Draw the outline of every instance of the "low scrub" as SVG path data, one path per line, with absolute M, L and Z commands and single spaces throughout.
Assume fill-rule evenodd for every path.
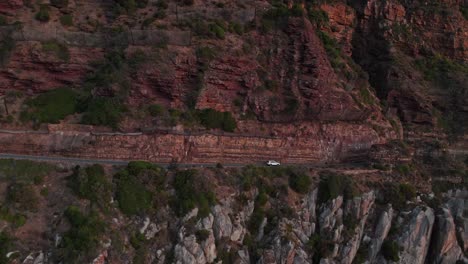
M 16 209 L 26 211 L 33 211 L 37 210 L 39 198 L 36 191 L 33 186 L 29 184 L 19 183 L 14 183 L 9 186 L 7 192 L 7 202 L 13 205 Z
M 36 14 L 35 16 L 36 20 L 40 21 L 41 22 L 48 22 L 50 19 L 49 10 L 49 6 L 45 5 L 46 4 L 41 4 L 39 10 Z
M 162 191 L 162 187 L 165 182 L 165 176 L 166 172 L 163 168 L 145 161 L 133 161 L 128 164 L 126 168 L 115 175 L 114 180 L 117 186 L 116 193 L 116 198 L 118 202 L 120 210 L 125 214 L 128 215 L 142 214 L 150 211 L 156 203 L 161 203 L 162 197 L 157 195 Z
M 14 180 L 18 182 L 30 184 L 34 183 L 34 179 L 38 177 L 42 178 L 46 176 L 56 170 L 56 167 L 50 164 L 41 162 L 37 162 L 26 160 L 0 159 L 0 180 Z
M 60 43 L 56 41 L 49 41 L 42 43 L 42 48 L 45 52 L 49 52 L 53 53 L 60 59 L 68 62 L 70 59 L 70 54 L 68 48 L 65 44 Z
M 83 214 L 77 206 L 69 206 L 64 213 L 70 223 L 71 227 L 64 235 L 59 246 L 59 262 L 68 263 L 82 263 L 86 262 L 88 256 L 94 255 L 96 250 L 99 246 L 101 237 L 106 229 L 106 227 L 104 223 L 96 213 L 91 213 L 88 215 Z
M 209 129 L 221 129 L 225 131 L 232 132 L 238 127 L 236 121 L 230 112 L 220 112 L 210 108 L 208 109 L 204 109 L 198 112 L 198 116 L 200 120 L 202 125 Z
M 383 244 L 382 245 L 382 255 L 383 255 L 385 259 L 395 262 L 397 262 L 400 260 L 399 256 L 399 252 L 400 250 L 398 245 L 395 241 L 385 240 Z
M 309 176 L 304 173 L 294 173 L 289 176 L 289 184 L 292 189 L 297 192 L 303 194 L 307 193 L 310 189 L 311 184 L 311 180 Z
M 66 88 L 60 88 L 43 93 L 34 98 L 27 100 L 25 104 L 29 107 L 20 114 L 20 118 L 23 122 L 28 121 L 32 121 L 37 124 L 44 123 L 58 123 L 67 116 L 76 112 L 78 103 L 78 94 L 73 89 L 64 87 Z
M 153 193 L 146 188 L 137 178 L 132 175 L 126 170 L 120 172 L 116 175 L 117 183 L 116 197 L 120 209 L 124 214 L 129 215 L 141 214 L 146 212 L 152 208 Z
M 176 194 L 175 200 L 173 204 L 174 209 L 178 216 L 184 216 L 197 206 L 199 210 L 198 216 L 202 218 L 207 216 L 210 212 L 210 207 L 215 204 L 216 199 L 214 194 L 210 188 L 209 184 L 203 181 L 200 177 L 197 177 L 198 171 L 194 170 L 185 170 L 176 172 L 173 184 Z
M 106 176 L 103 167 L 100 165 L 96 164 L 83 169 L 78 166 L 74 168 L 73 173 L 69 178 L 68 185 L 80 198 L 84 198 L 89 200 L 93 203 L 98 205 L 101 209 L 108 210 L 110 202 L 112 198 L 112 186 Z
M 11 252 L 12 248 L 12 239 L 6 232 L 2 231 L 0 233 L 0 263 L 3 264 L 10 263 L 10 259 L 9 259 L 6 257 L 9 252 Z
M 350 177 L 330 172 L 324 172 L 321 176 L 319 187 L 319 192 L 318 196 L 320 202 L 325 202 L 329 200 L 334 199 L 339 196 L 343 196 L 345 200 L 346 199 L 350 199 L 360 194 L 359 193 L 353 181 Z

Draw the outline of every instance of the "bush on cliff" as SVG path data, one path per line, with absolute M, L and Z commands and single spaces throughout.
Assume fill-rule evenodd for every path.
M 30 108 L 20 113 L 20 120 L 24 122 L 27 121 L 32 121 L 39 124 L 42 123 L 58 123 L 67 116 L 76 112 L 77 110 L 77 102 L 78 94 L 70 88 L 60 88 L 46 92 L 26 101 L 26 105 Z
M 198 111 L 198 116 L 202 125 L 209 129 L 221 129 L 225 131 L 232 132 L 237 128 L 237 124 L 234 118 L 230 112 L 220 112 L 210 108 L 206 109 Z
M 63 8 L 68 6 L 68 0 L 50 0 L 50 4 L 53 6 L 57 7 L 58 8 Z
M 122 115 L 126 110 L 125 106 L 116 98 L 102 97 L 97 97 L 89 100 L 86 104 L 85 113 L 83 114 L 81 122 L 84 124 L 97 125 L 107 126 L 116 129 L 122 117 Z
M 70 59 L 70 54 L 68 48 L 65 44 L 60 43 L 56 41 L 47 41 L 43 43 L 42 44 L 42 49 L 46 52 L 50 52 L 54 53 L 57 57 L 58 58 L 64 61 L 67 61 L 67 63 Z
M 144 213 L 148 211 L 152 207 L 153 203 L 153 193 L 146 188 L 134 175 L 130 174 L 128 170 L 123 170 L 116 175 L 115 178 L 117 181 L 116 199 L 117 199 L 119 207 L 122 212 L 127 215 L 132 215 Z
M 385 258 L 386 259 L 394 262 L 398 262 L 400 260 L 399 255 L 399 247 L 397 243 L 395 241 L 385 240 L 383 244 L 382 245 L 382 254 Z
M 60 22 L 63 26 L 68 27 L 73 26 L 73 16 L 70 14 L 66 14 L 60 17 Z
M 78 166 L 74 168 L 73 173 L 69 178 L 68 185 L 79 197 L 87 199 L 96 204 L 102 209 L 107 210 L 109 207 L 110 202 L 112 198 L 112 187 L 106 176 L 103 167 L 100 165 L 96 164 L 83 169 Z
M 69 206 L 65 211 L 64 215 L 70 223 L 71 227 L 63 236 L 63 238 L 59 247 L 59 259 L 65 263 L 77 263 L 81 258 L 84 264 L 83 258 L 86 258 L 86 256 L 95 254 L 95 250 L 99 247 L 101 235 L 106 231 L 104 222 L 100 219 L 98 215 L 94 213 L 90 213 L 89 215 L 84 215 L 77 206 Z
M 350 177 L 330 172 L 323 172 L 321 175 L 321 179 L 319 185 L 319 189 L 318 198 L 321 203 L 325 202 L 329 200 L 334 199 L 339 196 L 343 196 L 345 200 L 346 199 L 350 199 L 360 194 L 359 193 L 353 181 Z
M 50 19 L 49 11 L 49 7 L 47 5 L 41 4 L 40 7 L 39 11 L 36 13 L 35 17 L 38 21 L 43 22 L 48 22 Z
M 13 183 L 8 187 L 7 194 L 7 202 L 13 204 L 16 209 L 21 210 L 29 211 L 33 211 L 37 210 L 38 204 L 39 199 L 36 191 L 31 184 L 17 183 Z
M 12 240 L 10 236 L 6 233 L 3 231 L 1 231 L 0 234 L 0 264 L 5 264 L 10 263 L 11 260 L 6 257 L 7 253 L 9 253 L 11 250 L 12 244 Z
M 9 58 L 11 53 L 15 47 L 15 42 L 11 36 L 9 35 L 7 35 L 0 40 L 0 67 L 4 66 L 7 62 Z
M 26 160 L 0 159 L 0 180 L 15 180 L 16 182 L 20 182 L 30 184 L 34 183 L 34 178 L 39 177 L 45 177 L 55 169 L 55 166 L 47 163 L 41 162 L 37 162 Z
M 184 216 L 197 206 L 199 210 L 198 216 L 202 218 L 207 216 L 210 212 L 210 207 L 215 204 L 216 199 L 214 193 L 212 192 L 208 183 L 197 177 L 198 171 L 194 170 L 185 170 L 183 171 L 178 171 L 175 176 L 173 185 L 176 192 L 176 196 L 173 205 L 175 211 L 178 216 Z
M 292 189 L 297 192 L 300 193 L 304 194 L 308 192 L 310 188 L 311 182 L 311 180 L 309 176 L 304 173 L 294 173 L 289 176 L 289 184 Z

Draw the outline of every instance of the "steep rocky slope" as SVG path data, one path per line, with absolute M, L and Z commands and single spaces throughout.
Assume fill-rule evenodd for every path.
M 252 1 L 76 0 L 25 1 L 0 1 L 0 152 L 25 154 L 148 161 L 171 164 L 169 171 L 141 161 L 124 168 L 92 166 L 72 169 L 71 165 L 52 165 L 0 160 L 0 263 L 396 263 L 467 263 L 466 185 L 468 101 L 468 5 L 464 0 L 421 1 L 417 0 Z M 222 168 L 223 164 L 257 164 L 271 158 L 283 163 L 312 165 L 316 168 Z M 216 168 L 193 170 L 176 169 L 178 163 L 219 163 Z
M 4 263 L 114 263 L 423 263 L 466 263 L 467 234 L 465 204 L 468 198 L 466 190 L 459 190 L 431 193 L 417 193 L 410 183 L 389 182 L 397 179 L 398 171 L 361 170 L 340 168 L 332 170 L 309 170 L 298 168 L 271 168 L 248 166 L 241 169 L 226 169 L 221 167 L 197 170 L 172 169 L 168 171 L 144 162 L 131 163 L 125 168 L 103 168 L 97 165 L 70 169 L 62 166 L 17 162 L 3 160 L 0 167 L 1 175 L 0 187 L 4 190 L 0 217 L 2 254 L 0 258 Z M 24 172 L 25 165 L 31 169 Z

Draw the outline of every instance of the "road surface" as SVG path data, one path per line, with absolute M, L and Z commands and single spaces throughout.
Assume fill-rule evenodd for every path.
M 35 161 L 58 162 L 64 162 L 76 164 L 94 164 L 119 165 L 126 166 L 131 160 L 116 160 L 100 159 L 84 158 L 80 158 L 57 156 L 50 156 L 28 155 L 18 154 L 4 153 L 0 153 L 0 159 L 32 160 Z M 355 167 L 359 164 L 281 164 L 287 166 L 298 166 L 310 168 L 318 168 L 345 167 Z M 185 168 L 194 167 L 215 167 L 218 163 L 177 163 L 177 166 Z M 258 163 L 238 164 L 235 163 L 221 164 L 225 167 L 243 167 L 247 165 L 266 166 L 266 163 Z M 153 163 L 166 168 L 170 166 L 170 163 Z

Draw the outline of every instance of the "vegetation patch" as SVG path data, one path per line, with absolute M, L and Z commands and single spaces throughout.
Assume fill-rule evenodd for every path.
M 54 53 L 57 57 L 58 58 L 64 61 L 69 61 L 70 57 L 69 51 L 67 46 L 63 44 L 56 41 L 48 41 L 43 43 L 42 44 L 42 48 L 45 52 L 49 52 Z
M 339 196 L 343 196 L 345 200 L 346 199 L 350 199 L 354 197 L 359 195 L 359 192 L 355 185 L 355 184 L 351 178 L 347 176 L 334 173 L 330 172 L 325 172 L 321 174 L 321 181 L 320 179 L 318 198 L 321 203 L 325 202 L 329 200 L 334 199 Z
M 78 94 L 70 88 L 65 87 L 52 90 L 46 92 L 26 101 L 26 105 L 30 108 L 21 113 L 20 118 L 23 121 L 32 121 L 37 124 L 44 123 L 58 123 L 67 116 L 76 112 L 78 103 Z
M 303 11 L 302 6 L 296 3 L 295 3 L 290 10 L 285 4 L 278 2 L 273 3 L 273 7 L 268 10 L 262 15 L 260 29 L 262 32 L 266 33 L 274 29 L 279 29 L 281 30 L 285 28 L 290 17 L 298 17 L 303 15 Z
M 0 40 L 0 67 L 5 65 L 7 63 L 10 56 L 12 52 L 15 47 L 16 43 L 15 42 L 11 36 L 11 34 L 8 34 Z
M 58 8 L 63 8 L 68 6 L 68 0 L 50 0 L 50 4 L 53 6 L 57 7 Z
M 28 160 L 1 159 L 0 159 L 0 180 L 7 180 L 31 184 L 36 177 L 44 177 L 56 170 L 55 166 L 47 163 L 30 161 Z
M 73 16 L 70 14 L 65 14 L 60 17 L 60 22 L 63 26 L 68 27 L 73 26 Z
M 194 170 L 185 170 L 176 172 L 173 184 L 176 194 L 173 204 L 174 209 L 178 216 L 184 216 L 197 206 L 199 210 L 197 215 L 201 218 L 205 217 L 211 212 L 210 207 L 215 204 L 216 200 L 215 194 L 211 190 L 209 184 L 197 177 L 198 171 Z
M 198 111 L 198 116 L 200 120 L 202 125 L 209 129 L 221 129 L 225 131 L 232 132 L 238 127 L 234 118 L 230 112 L 220 112 L 210 108 L 206 109 Z
M 10 263 L 10 258 L 9 260 L 6 256 L 12 249 L 12 239 L 6 232 L 2 231 L 1 233 L 0 231 L 0 264 L 5 264 Z
M 416 66 L 424 75 L 427 80 L 446 93 L 447 103 L 440 109 L 441 113 L 438 122 L 441 127 L 447 132 L 450 137 L 449 139 L 455 139 L 459 136 L 462 135 L 468 125 L 465 119 L 463 108 L 464 106 L 464 98 L 468 98 L 468 89 L 466 89 L 466 85 L 468 73 L 468 66 L 451 60 L 440 55 L 436 55 L 431 57 L 420 59 L 416 61 Z
M 385 258 L 386 259 L 394 262 L 398 262 L 400 260 L 399 256 L 399 252 L 400 250 L 398 245 L 395 241 L 385 240 L 383 244 L 382 245 L 382 254 Z
M 78 166 L 74 168 L 72 175 L 69 178 L 68 185 L 80 198 L 84 198 L 89 200 L 93 203 L 97 204 L 101 209 L 108 210 L 110 202 L 112 198 L 112 187 L 106 176 L 103 168 L 101 165 L 95 164 L 84 169 Z
M 20 183 L 13 183 L 8 187 L 7 194 L 7 202 L 13 205 L 16 209 L 20 210 L 29 211 L 33 211 L 37 210 L 38 204 L 39 199 L 35 189 L 34 189 L 32 185 L 28 184 Z
M 143 213 L 150 209 L 152 206 L 152 201 L 153 193 L 146 189 L 146 187 L 135 177 L 128 172 L 128 170 L 125 170 L 118 173 L 115 178 L 117 179 L 117 185 L 116 196 L 120 210 L 127 215 L 133 215 Z
M 292 189 L 297 192 L 303 194 L 307 193 L 310 189 L 311 184 L 311 180 L 309 176 L 304 173 L 291 173 L 289 177 L 289 184 Z
M 97 97 L 95 98 L 90 98 L 86 103 L 86 110 L 82 117 L 81 123 L 85 124 L 96 125 L 101 125 L 110 127 L 116 129 L 122 117 L 123 112 L 126 112 L 126 107 L 118 99 L 105 97 Z
M 345 67 L 345 65 L 342 58 L 342 54 L 341 49 L 338 44 L 337 41 L 326 33 L 322 31 L 317 31 L 318 36 L 321 40 L 329 58 L 331 64 L 334 69 L 341 69 Z
M 77 206 L 69 206 L 65 212 L 65 216 L 69 221 L 71 226 L 70 230 L 65 233 L 59 246 L 60 252 L 60 259 L 64 262 L 70 262 L 75 263 L 80 259 L 82 260 L 88 256 L 94 254 L 99 247 L 100 243 L 100 239 L 106 228 L 105 224 L 96 213 L 91 213 L 88 215 L 83 214 Z
M 35 17 L 38 21 L 43 22 L 48 22 L 50 19 L 49 10 L 49 6 L 44 4 L 41 4 L 39 10 L 36 14 Z
M 1 206 L 0 204 L 0 219 L 10 223 L 13 224 L 14 227 L 19 227 L 23 226 L 26 222 L 27 219 L 25 215 L 16 213 L 12 213 L 6 206 Z M 1 264 L 1 260 L 0 262 Z
M 314 9 L 309 10 L 308 15 L 309 20 L 313 23 L 319 28 L 323 26 L 324 26 L 328 25 L 329 21 L 329 19 L 328 15 L 325 11 L 321 9 L 317 9 L 313 8 Z
M 405 183 L 396 184 L 390 183 L 384 184 L 384 188 L 381 189 L 383 192 L 381 203 L 386 204 L 390 203 L 397 210 L 401 209 L 405 207 L 407 201 L 413 200 L 416 196 L 416 189 L 412 185 Z

